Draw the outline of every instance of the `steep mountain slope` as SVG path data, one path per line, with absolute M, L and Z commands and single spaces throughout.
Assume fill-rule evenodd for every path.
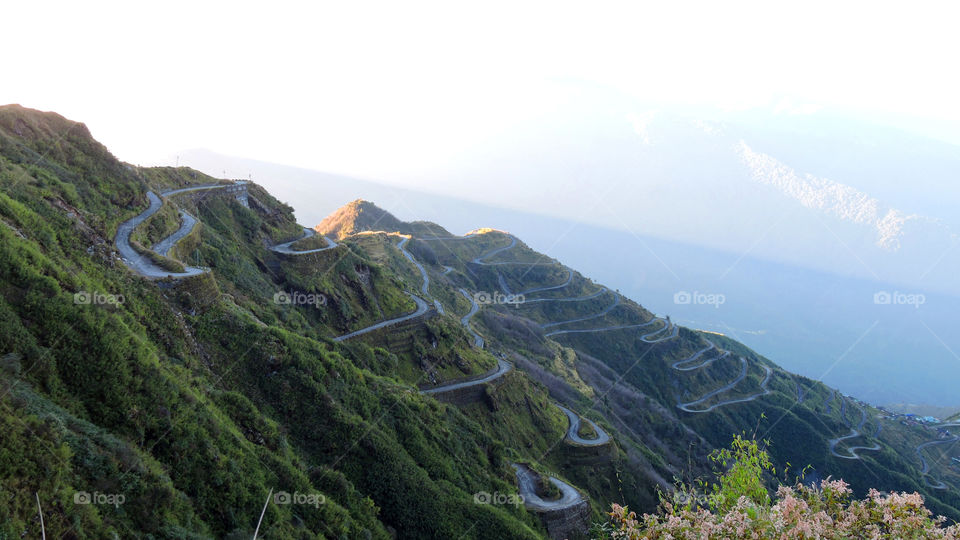
M 490 228 L 457 238 L 431 223 L 404 223 L 368 202 L 352 203 L 315 228 L 319 235 L 307 237 L 289 209 L 255 184 L 217 180 L 184 168 L 139 169 L 117 162 L 82 126 L 48 113 L 0 107 L 0 421 L 0 487 L 8 510 L 0 520 L 0 533 L 39 536 L 39 501 L 46 531 L 61 537 L 251 538 L 259 524 L 258 537 L 537 538 L 574 536 L 613 502 L 652 510 L 659 489 L 669 490 L 673 478 L 705 474 L 704 455 L 744 430 L 770 439 L 778 463 L 811 464 L 818 476 L 842 476 L 859 489 L 917 489 L 929 496 L 929 507 L 959 518 L 958 474 L 930 452 L 950 452 L 935 429 L 903 424 L 817 383 L 794 376 L 726 337 L 683 328 Z M 174 276 L 145 275 L 135 260 L 120 258 L 118 230 L 152 206 L 147 192 L 160 193 L 159 208 L 131 228 L 130 242 L 140 256 Z M 184 266 L 200 269 L 195 275 L 178 275 Z
M 917 446 L 944 435 L 949 426 L 904 425 L 904 420 L 837 393 L 819 383 L 785 372 L 744 346 L 721 335 L 693 331 L 654 316 L 635 303 L 566 269 L 502 233 L 487 233 L 501 238 L 497 247 L 478 257 L 469 237 L 424 240 L 410 248 L 437 258 L 437 264 L 460 270 L 446 274 L 455 286 L 463 286 L 486 305 L 470 324 L 493 347 L 503 345 L 526 356 L 523 366 L 558 396 L 578 395 L 587 410 L 593 409 L 612 424 L 617 442 L 640 444 L 655 449 L 666 470 L 657 472 L 665 478 L 699 472 L 684 470 L 688 459 L 696 459 L 698 453 L 723 445 L 733 432 L 748 431 L 772 442 L 771 452 L 780 464 L 811 465 L 807 475 L 843 477 L 863 493 L 869 485 L 883 489 L 920 489 L 937 510 L 955 516 L 957 471 L 946 459 L 938 459 L 938 476 L 953 482 L 954 489 L 930 489 L 915 454 Z M 564 365 L 556 360 L 555 347 L 571 352 L 576 359 Z M 519 292 L 524 298 L 509 298 Z
M 2 394 L 2 479 L 6 510 L 0 524 L 5 535 L 38 534 L 37 496 L 42 503 L 46 530 L 59 536 L 250 537 L 270 489 L 326 501 L 317 507 L 268 504 L 259 535 L 266 538 L 388 536 L 391 528 L 410 538 L 462 536 L 474 527 L 506 536 L 535 537 L 536 522 L 520 511 L 474 505 L 472 494 L 484 487 L 507 491 L 512 471 L 503 458 L 503 447 L 462 414 L 416 394 L 394 374 L 405 369 L 414 349 L 399 356 L 361 343 L 343 348 L 326 339 L 408 310 L 411 303 L 393 272 L 347 247 L 320 253 L 284 257 L 267 248 L 299 231 L 286 208 L 252 185 L 248 209 L 231 196 L 202 196 L 165 202 L 182 205 L 202 222 L 196 247 L 185 254 L 185 261 L 211 270 L 189 279 L 148 281 L 136 276 L 118 259 L 111 242 L 118 225 L 146 207 L 145 190 L 171 187 L 187 177 L 203 185 L 214 181 L 186 170 L 136 170 L 118 163 L 80 128 L 58 131 L 61 118 L 7 107 L 1 117 L 2 175 L 0 246 Z M 437 322 L 415 328 L 417 347 L 435 343 L 437 353 L 469 340 L 456 323 Z M 436 371 L 469 374 L 494 364 L 490 356 L 465 350 L 463 355 L 443 358 Z M 277 292 L 323 295 L 324 307 L 273 301 Z M 86 494 L 124 495 L 121 505 L 81 504 Z M 26 139 L 16 133 L 21 122 L 49 128 L 46 138 Z

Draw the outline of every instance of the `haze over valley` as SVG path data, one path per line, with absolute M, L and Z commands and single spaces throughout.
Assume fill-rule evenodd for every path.
M 145 2 L 51 2 L 5 5 L 0 103 L 0 538 L 510 540 L 960 538 L 960 127 L 957 6 L 945 0 L 889 5 L 873 2 L 485 2 Z

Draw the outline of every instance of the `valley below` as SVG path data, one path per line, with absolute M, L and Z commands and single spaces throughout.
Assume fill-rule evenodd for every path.
M 460 236 L 433 221 L 400 219 L 371 201 L 354 199 L 314 223 L 297 222 L 293 209 L 256 181 L 215 178 L 188 167 L 138 167 L 119 161 L 80 124 L 59 116 L 8 105 L 0 108 L 0 429 L 0 494 L 4 498 L 0 537 L 84 538 L 585 538 L 616 504 L 651 513 L 678 485 L 711 476 L 711 456 L 739 434 L 760 441 L 788 482 L 843 478 L 860 498 L 871 490 L 919 492 L 932 512 L 960 521 L 960 453 L 957 418 L 926 418 L 873 405 L 882 393 L 865 383 L 838 389 L 799 369 L 799 354 L 786 360 L 757 353 L 749 340 L 644 294 L 650 282 L 629 289 L 607 282 L 638 272 L 655 274 L 654 263 L 617 256 L 609 238 L 578 238 L 594 261 L 584 268 L 565 265 L 491 222 Z M 813 310 L 780 316 L 805 321 Z M 784 350 L 805 338 L 800 329 Z

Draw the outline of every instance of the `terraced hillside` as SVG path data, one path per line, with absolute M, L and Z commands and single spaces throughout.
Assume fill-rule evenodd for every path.
M 434 223 L 401 221 L 366 200 L 350 203 L 312 230 L 294 222 L 292 210 L 255 184 L 215 179 L 185 168 L 137 168 L 119 162 L 81 126 L 54 114 L 0 107 L 0 257 L 0 487 L 8 511 L 0 518 L 0 536 L 39 536 L 41 512 L 46 533 L 62 537 L 305 538 L 319 537 L 498 538 L 576 537 L 615 502 L 650 511 L 675 479 L 707 474 L 705 455 L 744 430 L 769 440 L 778 465 L 813 466 L 808 475 L 843 477 L 864 493 L 869 487 L 923 492 L 933 510 L 958 519 L 960 477 L 951 466 L 951 423 L 938 428 L 903 424 L 816 382 L 792 375 L 731 339 L 684 328 L 524 245 L 520 239 L 491 228 L 456 237 Z M 123 504 L 78 504 L 77 494 L 123 495 Z

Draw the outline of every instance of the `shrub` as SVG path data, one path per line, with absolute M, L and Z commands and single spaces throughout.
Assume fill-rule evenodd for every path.
M 609 523 L 596 524 L 591 531 L 595 538 L 631 539 L 652 538 L 697 539 L 720 538 L 808 538 L 842 539 L 851 538 L 960 538 L 960 525 L 944 526 L 944 516 L 933 517 L 919 493 L 883 493 L 872 489 L 864 500 L 851 500 L 851 490 L 845 481 L 828 479 L 817 485 L 779 486 L 774 498 L 767 492 L 763 480 L 764 471 L 772 471 L 767 453 L 754 441 L 737 436 L 729 449 L 714 454 L 714 461 L 724 466 L 731 461 L 728 469 L 717 474 L 719 482 L 708 487 L 709 496 L 699 499 L 688 496 L 695 491 L 681 486 L 678 492 L 683 496 L 670 498 L 662 497 L 659 512 L 639 517 L 627 508 L 616 504 L 612 506 Z

